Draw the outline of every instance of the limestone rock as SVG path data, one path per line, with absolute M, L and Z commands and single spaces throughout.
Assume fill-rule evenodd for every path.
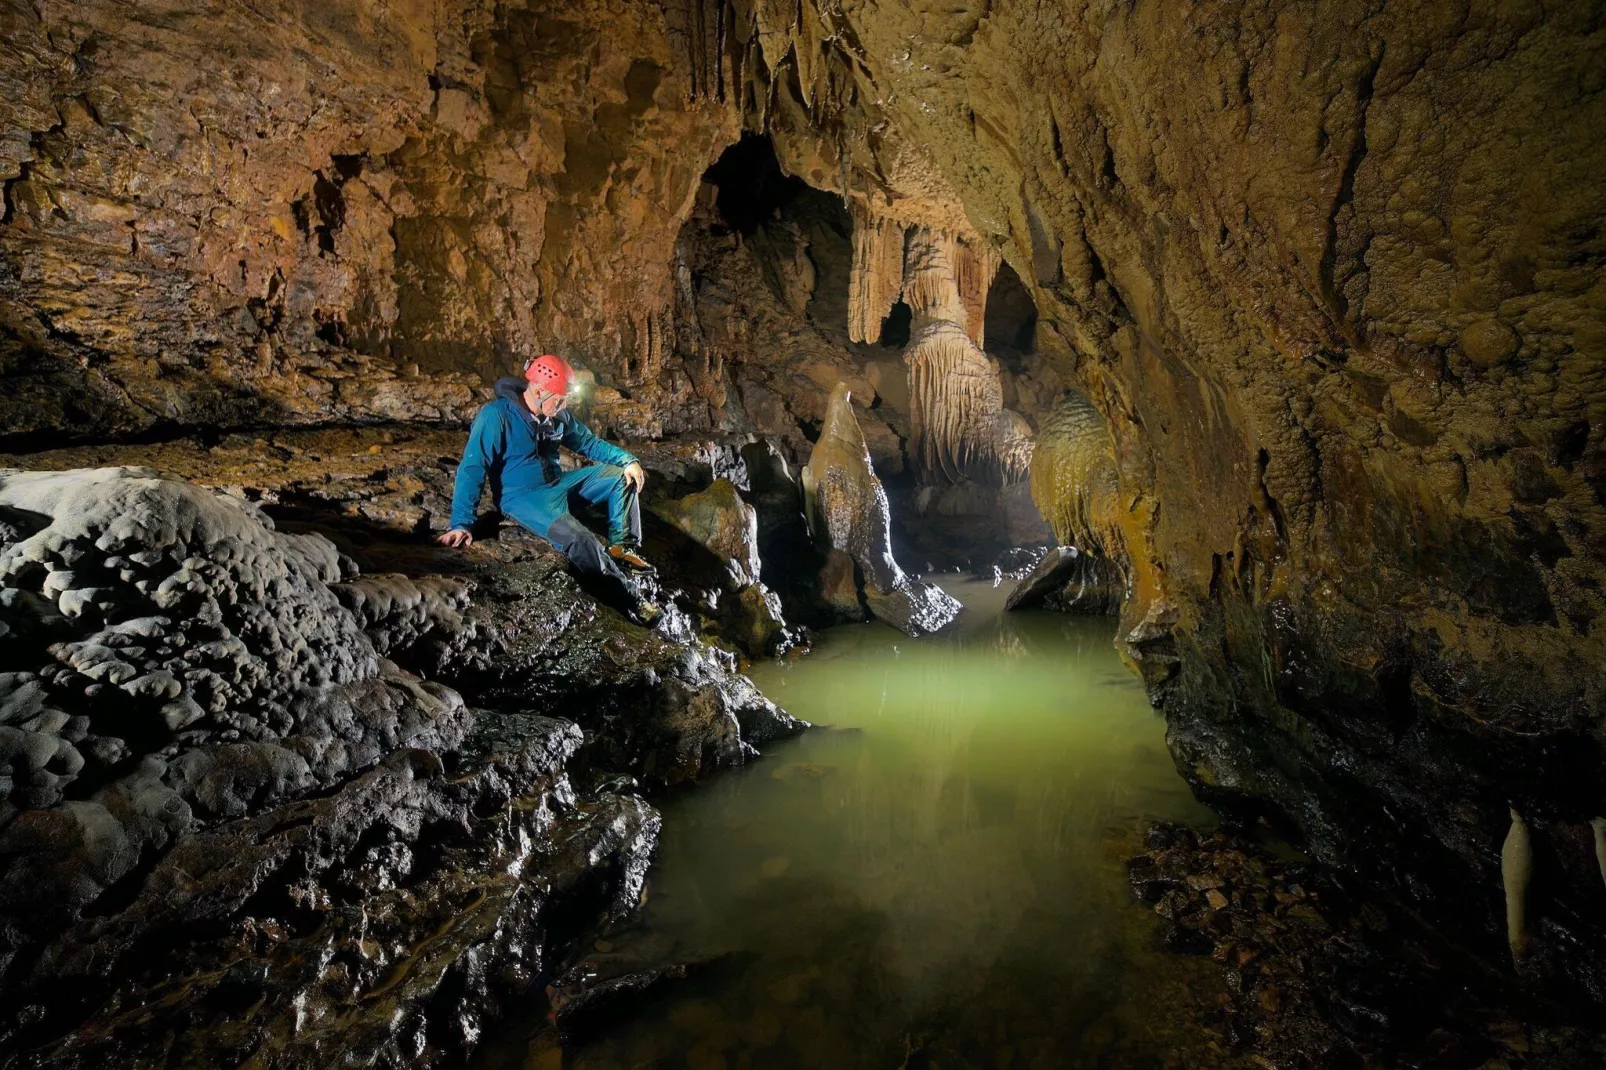
M 463 704 L 455 692 L 411 678 L 381 658 L 357 621 L 341 607 L 330 587 L 342 575 L 334 546 L 320 536 L 279 533 L 253 505 L 141 469 L 109 468 L 63 472 L 0 472 L 0 504 L 36 518 L 27 537 L 0 546 L 0 608 L 15 635 L 12 657 L 27 670 L 0 682 L 6 720 L 0 750 L 8 762 L 9 808 L 32 810 L 56 803 L 82 778 L 128 798 L 130 813 L 165 806 L 175 819 L 158 828 L 139 820 L 120 830 L 109 817 L 96 819 L 109 830 L 84 846 L 127 835 L 135 855 L 143 843 L 183 832 L 189 820 L 240 816 L 246 809 L 336 782 L 403 744 L 450 746 L 464 731 Z M 7 911 L 67 917 L 122 873 L 85 866 L 102 877 L 58 887 L 41 873 L 4 906 Z M 0 856 L 10 855 L 29 833 L 15 823 L 0 831 Z M 157 753 L 163 761 L 122 780 L 130 757 Z M 58 858 L 51 871 L 66 874 L 72 866 Z
M 914 636 L 940 629 L 954 618 L 962 607 L 956 600 L 934 585 L 908 576 L 893 558 L 890 542 L 890 510 L 884 489 L 874 473 L 869 451 L 859 430 L 846 384 L 838 384 L 832 392 L 825 423 L 803 474 L 807 511 L 817 541 L 847 555 L 862 573 L 864 597 L 872 614 Z M 840 577 L 833 586 L 841 590 Z
M 1600 39 L 1591 5 L 1295 4 L 1058 6 L 999 0 L 980 19 L 970 5 L 608 5 L 562 0 L 541 9 L 469 0 L 444 19 L 423 3 L 262 6 L 222 0 L 199 14 L 166 6 L 46 0 L 0 7 L 0 434 L 92 438 L 143 430 L 395 419 L 463 422 L 493 374 L 552 347 L 594 368 L 621 429 L 765 434 L 801 460 L 827 394 L 801 367 L 835 368 L 846 381 L 895 352 L 872 342 L 897 299 L 899 239 L 912 228 L 974 236 L 1012 268 L 1037 308 L 1031 391 L 1004 377 L 1025 419 L 1073 385 L 1104 423 L 1113 471 L 1113 517 L 1125 551 L 1056 529 L 1060 541 L 1100 549 L 1130 571 L 1127 622 L 1169 688 L 1170 746 L 1200 790 L 1279 812 L 1300 825 L 1312 852 L 1400 895 L 1480 946 L 1499 947 L 1504 924 L 1491 890 L 1490 814 L 1597 815 L 1606 688 L 1602 385 Z M 838 201 L 836 214 L 723 225 L 701 176 L 743 130 L 767 133 L 783 173 Z M 91 768 L 117 763 L 119 737 L 64 724 L 43 708 L 7 728 L 6 757 L 40 800 L 83 781 L 68 746 Z M 83 639 L 83 622 L 116 611 L 128 583 L 82 584 L 64 560 L 52 584 L 8 595 L 0 627 L 38 647 Z M 1572 871 L 1533 901 L 1535 941 L 1600 947 L 1606 927 Z M 166 684 L 110 648 L 77 652 L 84 687 L 134 688 L 143 709 Z M 1556 992 L 1606 992 L 1584 953 L 1557 953 Z M 983 339 L 962 286 L 965 336 Z M 165 733 L 192 713 L 152 710 Z M 346 496 L 356 514 L 404 513 Z
M 333 793 L 286 804 L 194 833 L 160 858 L 130 902 L 115 913 L 87 920 L 64 936 L 15 995 L 37 1000 L 40 1012 L 5 1026 L 8 1045 L 43 1048 L 53 1066 L 139 1065 L 154 1059 L 199 1065 L 250 1055 L 282 1065 L 322 1064 L 333 1051 L 356 1050 L 380 1066 L 426 1065 L 473 1044 L 488 1018 L 520 997 L 549 954 L 543 935 L 548 919 L 604 889 L 604 910 L 617 917 L 636 905 L 660 825 L 657 813 L 639 799 L 608 794 L 577 798 L 562 769 L 582 740 L 572 723 L 482 711 L 463 766 L 449 774 L 435 753 L 401 749 Z M 239 999 L 250 999 L 251 1016 L 236 1013 Z M 155 931 L 191 935 L 151 941 Z M 418 1037 L 437 1038 L 421 1050 Z
M 60 1066 L 259 1059 L 302 1065 L 355 1049 L 387 1066 L 460 1059 L 492 1016 L 524 992 L 558 939 L 546 918 L 620 917 L 638 904 L 658 825 L 657 812 L 635 797 L 576 791 L 563 769 L 583 741 L 580 726 L 538 712 L 566 713 L 584 722 L 597 761 L 653 785 L 675 784 L 749 759 L 759 744 L 803 729 L 734 672 L 728 655 L 640 630 L 588 598 L 565 573 L 561 555 L 537 541 L 491 542 L 464 556 L 399 538 L 359 540 L 336 498 L 312 511 L 373 569 L 365 574 L 323 535 L 282 530 L 256 504 L 138 468 L 0 473 L 0 506 L 8 520 L 0 558 L 8 652 L 32 668 L 0 674 L 0 743 L 13 779 L 0 839 L 0 981 L 7 996 L 0 1045 L 41 1050 Z M 395 467 L 406 450 L 391 442 L 388 457 L 357 448 L 353 456 Z M 440 679 L 501 707 L 472 709 Z M 74 617 L 59 613 L 60 600 L 93 589 Z M 170 444 L 155 451 L 182 467 L 197 457 Z M 270 479 L 254 491 L 267 500 L 281 493 Z M 292 472 L 307 449 L 279 458 Z
M 757 511 L 743 500 L 734 483 L 722 477 L 703 490 L 677 499 L 658 499 L 649 507 L 652 514 L 669 525 L 669 533 L 647 525 L 647 553 L 658 565 L 666 589 L 701 590 L 696 607 L 713 633 L 728 640 L 749 657 L 764 657 L 782 653 L 795 641 L 783 616 L 781 600 L 761 582 Z
M 1081 552 L 1074 546 L 1055 546 L 1046 551 L 1029 573 L 1018 582 L 1006 600 L 1006 610 L 1012 610 L 1044 605 L 1057 610 L 1112 616 L 1119 612 L 1124 596 L 1124 585 L 1118 568 L 1112 563 Z
M 757 582 L 761 571 L 758 549 L 758 522 L 756 510 L 741 498 L 735 486 L 727 479 L 717 479 L 705 490 L 679 499 L 654 502 L 649 508 L 692 539 L 697 545 L 718 556 L 731 571 L 732 579 L 739 587 Z

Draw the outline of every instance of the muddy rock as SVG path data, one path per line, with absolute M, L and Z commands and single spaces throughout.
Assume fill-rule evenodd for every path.
M 616 914 L 634 906 L 657 835 L 658 815 L 638 799 L 608 795 L 577 799 L 562 769 L 582 741 L 575 726 L 535 717 L 479 711 L 484 724 L 449 767 L 434 752 L 401 749 L 329 795 L 282 806 L 191 835 L 160 859 L 128 904 L 76 927 L 47 951 L 15 993 L 19 1015 L 9 1023 L 9 1048 L 35 1052 L 52 1066 L 143 1065 L 154 1058 L 181 1065 L 253 1057 L 272 1065 L 313 1065 L 359 1050 L 374 1066 L 432 1065 L 473 1044 L 483 1024 L 543 970 L 549 943 L 562 937 L 546 920 L 586 904 L 599 885 L 609 890 L 601 910 Z
M 720 560 L 730 571 L 732 581 L 739 586 L 757 582 L 760 570 L 757 511 L 741 499 L 736 486 L 725 478 L 714 481 L 706 490 L 678 499 L 653 503 L 652 510 Z
M 1606 1042 L 1596 1030 L 1570 1027 L 1561 1008 L 1525 1008 L 1516 986 L 1493 971 L 1468 970 L 1464 962 L 1447 957 L 1442 939 L 1412 917 L 1382 905 L 1319 866 L 1278 856 L 1245 836 L 1223 831 L 1207 834 L 1174 825 L 1155 825 L 1147 833 L 1147 851 L 1128 860 L 1131 894 L 1160 918 L 1159 942 L 1168 952 L 1209 957 L 1220 966 L 1220 992 L 1196 992 L 1173 1010 L 1235 1055 L 1261 1064 L 1282 1065 L 1312 1058 L 1324 1065 L 1378 1066 L 1585 1066 L 1606 1056 Z M 1442 983 L 1448 971 L 1457 974 L 1457 984 Z

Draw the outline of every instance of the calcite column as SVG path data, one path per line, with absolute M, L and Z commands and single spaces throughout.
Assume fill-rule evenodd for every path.
M 913 453 L 926 473 L 957 483 L 968 478 L 1005 483 L 1019 482 L 1028 473 L 1033 445 L 1032 433 L 1022 417 L 1004 407 L 997 363 L 982 352 L 969 329 L 974 321 L 978 336 L 990 264 L 996 270 L 996 256 L 977 253 L 952 236 L 920 226 L 908 236 L 902 293 L 912 312 L 911 338 L 904 357 L 910 376 Z M 960 286 L 961 279 L 970 281 L 971 299 L 967 302 Z

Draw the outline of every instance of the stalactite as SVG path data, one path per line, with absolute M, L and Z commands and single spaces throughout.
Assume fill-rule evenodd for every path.
M 902 288 L 904 269 L 904 225 L 896 221 L 873 213 L 856 201 L 851 201 L 853 224 L 853 257 L 850 275 L 848 325 L 850 340 L 857 342 L 879 341 L 883 321 L 899 298 Z
M 708 341 L 698 316 L 690 254 L 683 241 L 676 243 L 674 261 L 675 301 L 671 317 L 674 337 L 674 350 L 690 377 L 694 392 L 708 404 L 711 422 L 716 425 L 720 422 L 729 398 L 724 375 L 724 358 L 722 353 Z
M 736 15 L 726 0 L 677 0 L 665 6 L 665 17 L 669 36 L 680 39 L 688 60 L 689 86 L 689 101 L 712 100 L 723 101 L 727 99 L 727 82 L 726 59 L 729 35 Z
M 910 371 L 912 447 L 923 468 L 952 482 L 981 477 L 1006 483 L 1020 481 L 1028 473 L 1033 439 L 1024 419 L 1004 408 L 997 364 L 977 347 L 967 330 L 968 313 L 956 277 L 955 262 L 960 244 L 953 236 L 918 227 L 908 241 L 902 294 L 915 314 L 905 361 Z M 967 254 L 965 258 L 973 286 L 986 270 L 983 257 Z
M 1528 954 L 1529 944 L 1526 911 L 1526 896 L 1530 878 L 1532 854 L 1530 831 L 1520 814 L 1513 807 L 1510 811 L 1511 824 L 1503 844 L 1501 855 L 1502 874 L 1506 904 L 1508 939 L 1514 966 L 1520 966 Z
M 966 313 L 965 325 L 968 334 L 978 347 L 984 347 L 985 312 L 988 292 L 1001 264 L 1000 255 L 989 246 L 960 239 L 954 242 L 953 263 L 958 292 Z
M 666 313 L 658 310 L 634 313 L 631 320 L 635 336 L 635 358 L 625 360 L 621 378 L 624 383 L 637 384 L 655 381 L 661 375 L 663 367 L 665 325 Z
M 905 357 L 910 373 L 913 440 L 922 465 L 929 472 L 939 472 L 952 482 L 958 482 L 991 436 L 982 432 L 990 430 L 994 414 L 1003 407 L 996 371 L 976 349 L 959 325 L 950 321 L 934 321 L 914 333 Z
M 903 268 L 903 297 L 915 315 L 951 321 L 963 326 L 964 308 L 958 291 L 954 262 L 954 239 L 950 236 L 925 227 L 918 227 L 909 238 Z
M 755 38 L 766 66 L 773 72 L 778 70 L 794 47 L 800 14 L 799 5 L 793 0 L 757 0 L 753 5 L 753 15 L 756 32 Z M 777 85 L 781 79 L 773 79 Z

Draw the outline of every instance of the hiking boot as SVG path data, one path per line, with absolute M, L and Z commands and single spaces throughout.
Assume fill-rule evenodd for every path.
M 630 616 L 633 621 L 644 628 L 651 628 L 662 618 L 664 610 L 655 603 L 642 597 L 630 611 Z
M 612 545 L 608 549 L 608 554 L 615 563 L 632 572 L 641 573 L 652 573 L 656 571 L 654 567 L 641 556 L 637 547 L 631 544 L 621 543 Z

